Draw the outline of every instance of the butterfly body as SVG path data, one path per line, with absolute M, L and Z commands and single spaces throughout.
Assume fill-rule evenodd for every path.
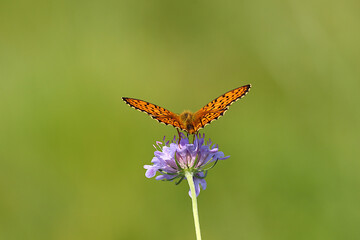
M 194 127 L 195 116 L 192 112 L 188 111 L 185 111 L 179 115 L 180 122 L 182 123 L 184 130 L 191 134 L 195 133 L 195 125 Z
M 170 111 L 151 103 L 142 100 L 131 98 L 124 97 L 122 98 L 129 106 L 138 110 L 147 113 L 151 117 L 158 121 L 167 125 L 171 125 L 178 129 L 188 132 L 189 134 L 193 134 L 197 133 L 200 129 L 204 127 L 220 117 L 227 111 L 230 105 L 241 98 L 246 95 L 252 85 L 246 85 L 241 87 L 234 89 L 226 93 L 215 99 L 196 112 L 186 111 L 180 114 L 176 114 Z

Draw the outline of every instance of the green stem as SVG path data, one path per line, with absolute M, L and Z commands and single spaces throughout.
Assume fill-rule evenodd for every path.
M 185 171 L 185 175 L 189 185 L 191 193 L 192 203 L 193 213 L 195 228 L 196 234 L 196 238 L 197 240 L 201 240 L 201 235 L 200 228 L 198 211 L 197 204 L 197 200 L 193 178 L 193 174 L 189 171 Z

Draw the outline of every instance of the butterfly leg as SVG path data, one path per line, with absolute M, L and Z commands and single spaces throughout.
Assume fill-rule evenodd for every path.
M 178 128 L 176 128 L 179 136 L 178 144 L 180 144 L 181 136 L 180 132 Z

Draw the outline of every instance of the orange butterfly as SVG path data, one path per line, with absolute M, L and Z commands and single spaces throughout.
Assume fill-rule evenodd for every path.
M 156 105 L 142 100 L 124 97 L 122 98 L 129 106 L 146 113 L 151 117 L 158 121 L 167 125 L 169 124 L 173 126 L 178 129 L 184 130 L 190 134 L 195 134 L 201 129 L 215 120 L 222 116 L 228 109 L 230 105 L 244 96 L 245 96 L 250 89 L 251 85 L 250 84 L 235 89 L 228 92 L 215 99 L 195 113 L 189 111 L 185 111 L 179 115 L 165 109 Z

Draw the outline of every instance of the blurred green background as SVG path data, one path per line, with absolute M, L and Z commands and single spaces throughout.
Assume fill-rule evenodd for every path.
M 145 178 L 143 165 L 149 164 L 153 156 L 153 143 L 165 136 L 172 137 L 176 132 L 174 128 L 159 124 L 144 114 L 130 108 L 121 101 L 122 96 L 144 99 L 179 113 L 186 109 L 195 111 L 226 91 L 250 83 L 254 86 L 247 96 L 232 106 L 226 115 L 203 130 L 231 158 L 217 165 L 207 176 L 208 187 L 198 198 L 203 239 L 287 240 L 292 239 L 360 239 L 360 146 L 360 92 L 360 2 L 356 0 L 338 1 L 311 0 L 299 1 L 172 1 L 158 0 L 128 1 L 12 1 L 2 0 L 0 7 L 0 240 L 35 239 L 39 240 L 118 239 L 196 239 L 186 181 L 178 186 Z

